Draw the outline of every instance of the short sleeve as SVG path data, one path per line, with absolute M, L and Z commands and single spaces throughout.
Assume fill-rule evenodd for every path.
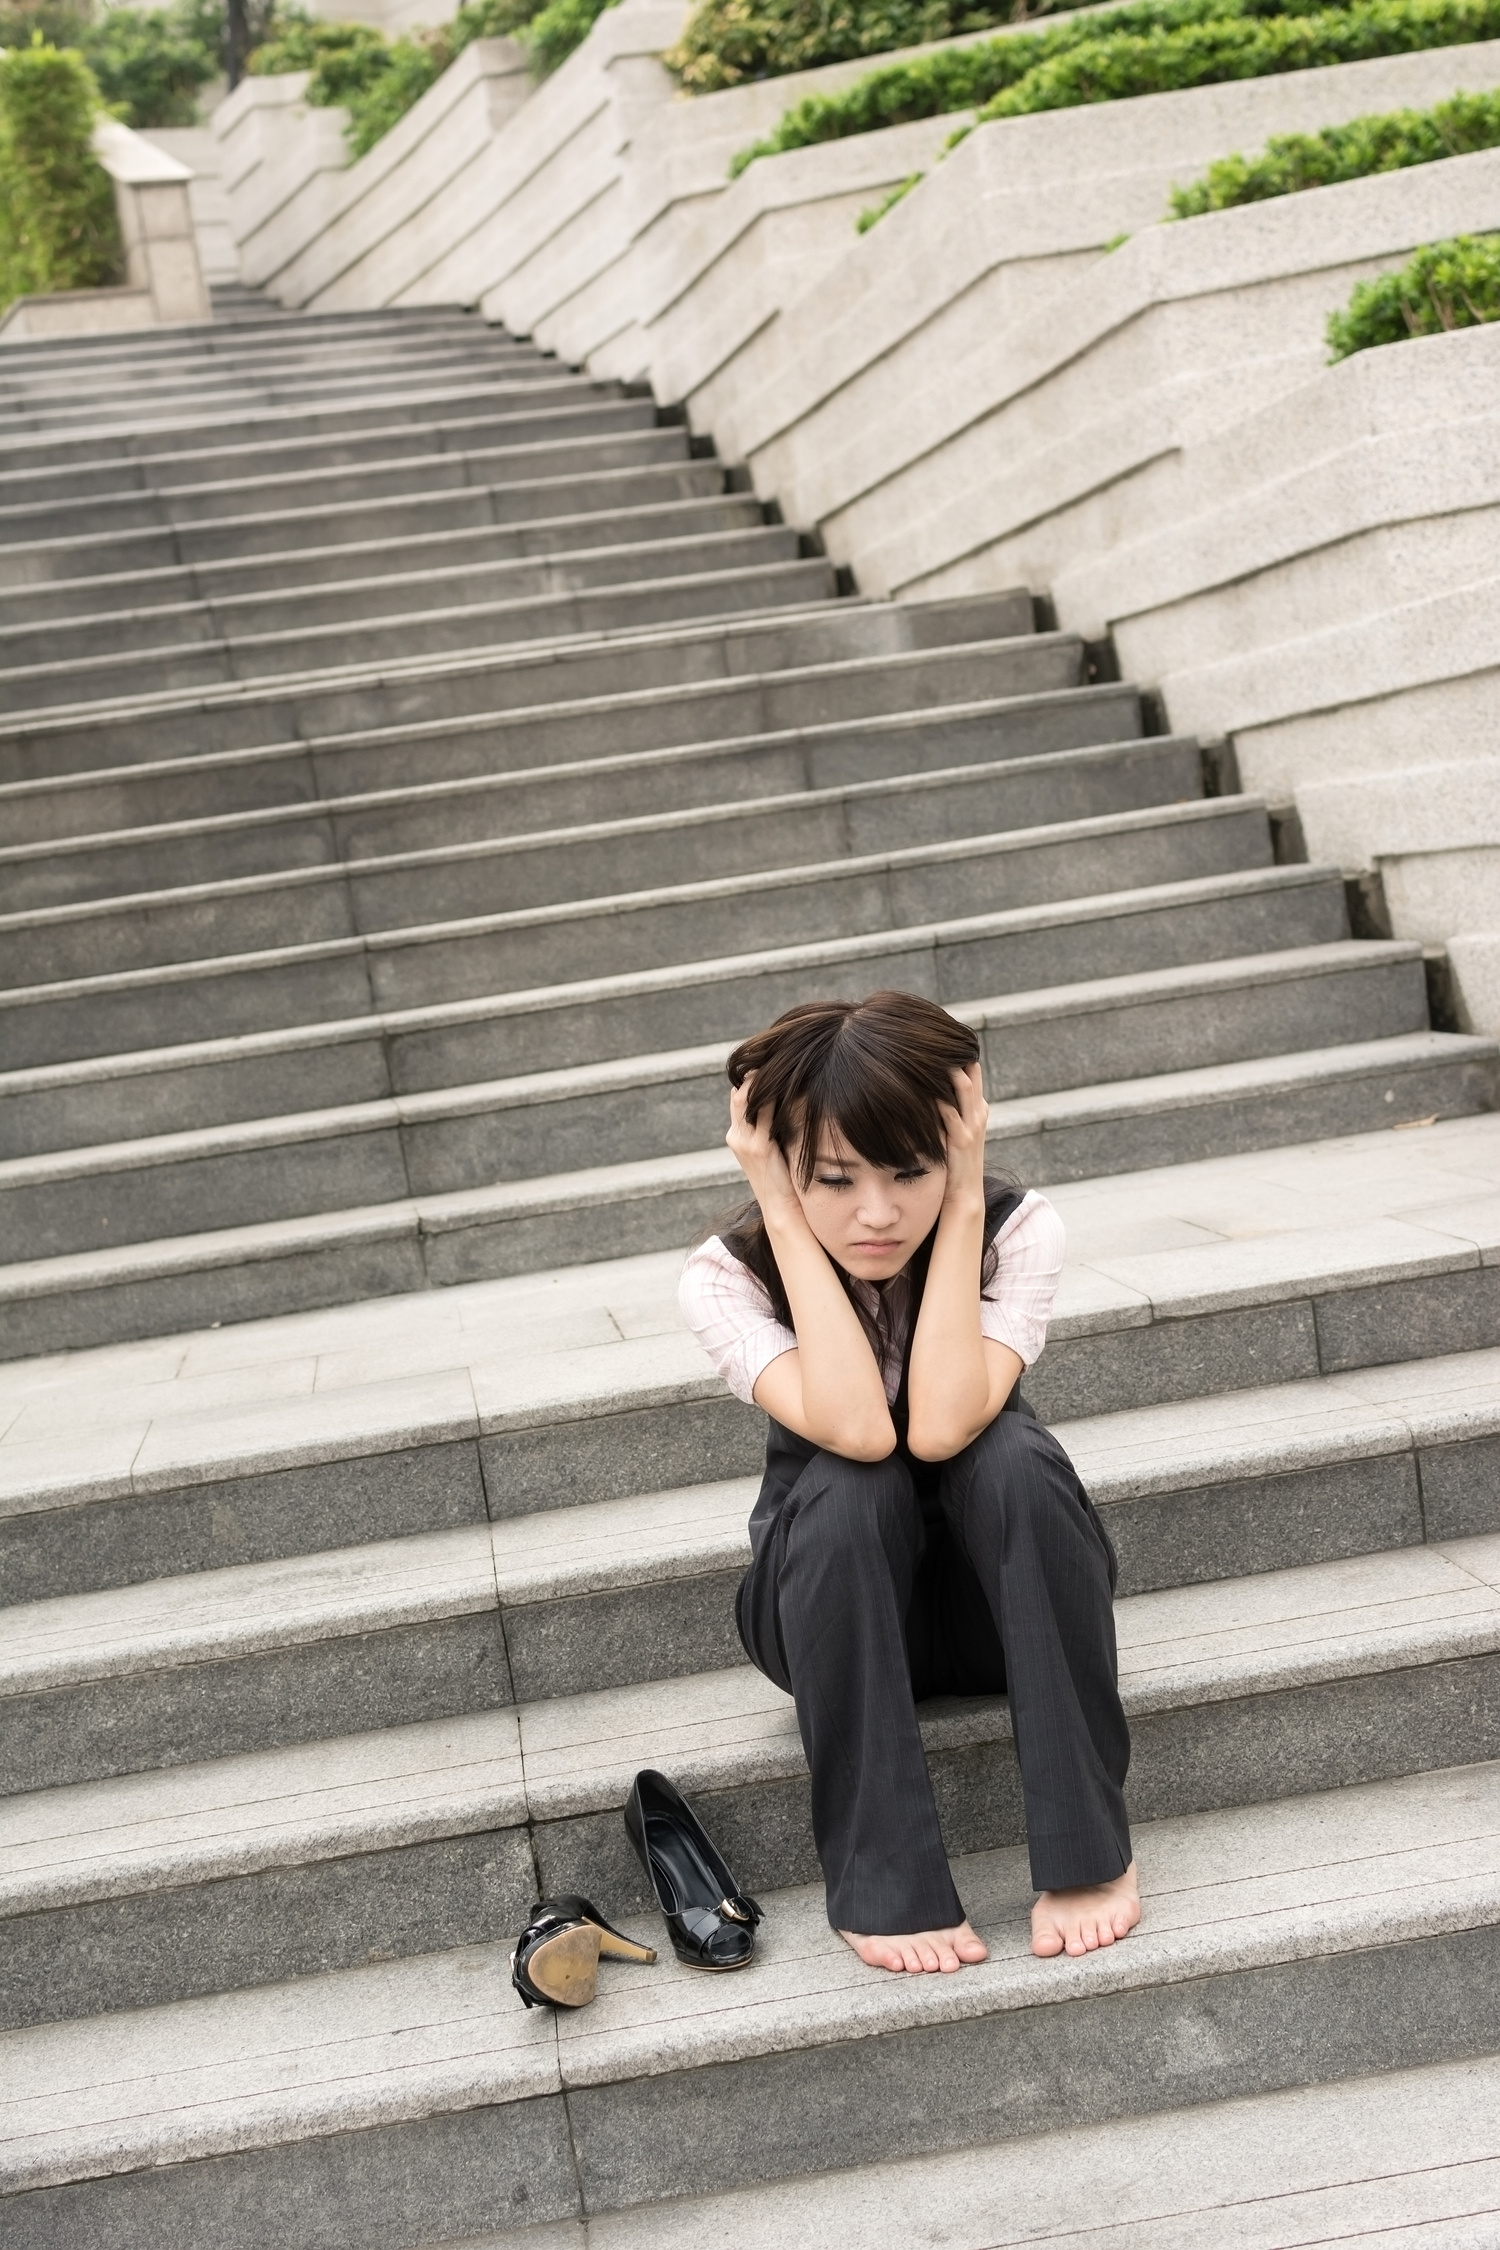
M 754 1404 L 754 1387 L 763 1371 L 775 1358 L 797 1348 L 796 1332 L 776 1321 L 765 1289 L 718 1237 L 713 1237 L 689 1253 L 679 1285 L 678 1302 L 682 1317 L 731 1391 L 747 1404 Z
M 1031 1190 L 992 1239 L 998 1256 L 997 1270 L 981 1295 L 981 1329 L 984 1336 L 1011 1348 L 1029 1369 L 1040 1358 L 1063 1263 L 1066 1239 L 1062 1219 L 1046 1198 Z

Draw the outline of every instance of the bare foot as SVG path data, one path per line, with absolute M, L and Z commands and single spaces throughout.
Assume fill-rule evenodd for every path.
M 1139 1923 L 1141 1909 L 1134 1861 L 1117 1879 L 1101 1885 L 1041 1892 L 1032 1910 L 1032 1953 L 1048 1958 L 1063 1953 L 1077 1957 L 1123 1938 Z
M 860 1935 L 843 1929 L 838 1932 L 866 1965 L 898 1973 L 955 1972 L 964 1965 L 982 1963 L 988 1956 L 986 1945 L 966 1920 L 954 1928 L 890 1936 Z

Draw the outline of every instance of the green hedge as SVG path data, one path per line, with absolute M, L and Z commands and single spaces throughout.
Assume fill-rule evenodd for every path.
M 981 120 L 1483 39 L 1500 34 L 1500 0 L 1360 0 L 1303 13 L 1273 9 L 1263 0 L 1137 0 L 1110 12 L 941 53 L 871 73 L 841 94 L 808 97 L 785 113 L 772 133 L 734 157 L 731 177 L 757 157 L 967 108 L 977 109 Z
M 1345 310 L 1329 316 L 1326 332 L 1331 360 L 1335 362 L 1365 349 L 1500 320 L 1500 234 L 1474 237 L 1460 236 L 1421 249 L 1400 270 L 1357 285 Z
M 748 80 L 770 77 L 985 30 L 1015 20 L 1077 5 L 1080 0 L 1043 0 L 1041 7 L 1028 7 L 1023 0 L 819 0 L 699 0 L 679 41 L 663 58 L 686 90 L 695 94 L 716 91 Z
M 1365 117 L 1312 134 L 1273 137 L 1258 157 L 1231 156 L 1212 165 L 1201 181 L 1171 191 L 1170 217 L 1180 219 L 1500 146 L 1500 93 L 1478 95 L 1460 94 L 1426 112 L 1407 110 Z
M 1315 13 L 1264 20 L 1219 20 L 1162 33 L 1094 39 L 1038 66 L 1021 83 L 995 97 L 980 113 L 980 121 L 1355 61 L 1495 37 L 1500 31 L 1500 0 L 1358 0 L 1356 5 L 1328 7 Z
M 92 153 L 91 132 L 100 92 L 79 53 L 43 44 L 35 43 L 0 55 L 0 304 L 26 294 L 98 286 L 119 280 L 122 256 L 111 182 Z
M 248 67 L 254 75 L 273 75 L 308 69 L 312 74 L 305 98 L 314 106 L 344 107 L 349 112 L 348 141 L 354 157 L 364 154 L 420 99 L 471 41 L 480 37 L 513 36 L 526 45 L 534 77 L 546 76 L 579 45 L 600 13 L 617 0 L 551 0 L 539 9 L 536 0 L 464 0 L 450 24 L 388 40 L 366 25 L 314 20 L 301 14 L 279 25 L 276 37 L 253 53 Z
M 107 108 L 135 128 L 196 123 L 200 90 L 221 73 L 223 48 L 223 0 L 172 0 L 172 5 L 147 9 L 125 4 L 102 6 L 93 12 L 72 0 L 0 0 L 0 47 L 11 50 L 29 46 L 35 33 L 53 47 L 81 52 Z

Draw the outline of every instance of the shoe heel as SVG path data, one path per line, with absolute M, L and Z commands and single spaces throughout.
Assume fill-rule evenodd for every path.
M 591 1925 L 566 1929 L 536 1945 L 526 1957 L 525 1972 L 533 1987 L 556 2006 L 575 2008 L 589 2004 L 595 1998 L 600 1947 L 598 1931 Z
M 599 1951 L 602 1957 L 649 1964 L 657 1960 L 656 1950 L 631 1940 L 616 1932 L 601 1929 L 599 1937 Z

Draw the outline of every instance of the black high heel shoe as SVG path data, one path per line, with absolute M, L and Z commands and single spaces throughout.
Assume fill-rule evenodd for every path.
M 719 1972 L 747 1966 L 755 1950 L 754 1932 L 763 1917 L 756 1900 L 740 1893 L 729 1869 L 677 1789 L 662 1774 L 650 1769 L 638 1773 L 623 1812 L 627 1832 L 651 1882 L 677 1958 L 690 1966 Z
M 543 2004 L 564 2007 L 583 2007 L 595 1998 L 599 1957 L 654 1963 L 657 1951 L 613 1929 L 590 1901 L 571 1894 L 535 1903 L 510 1961 L 512 1984 L 527 2008 Z

